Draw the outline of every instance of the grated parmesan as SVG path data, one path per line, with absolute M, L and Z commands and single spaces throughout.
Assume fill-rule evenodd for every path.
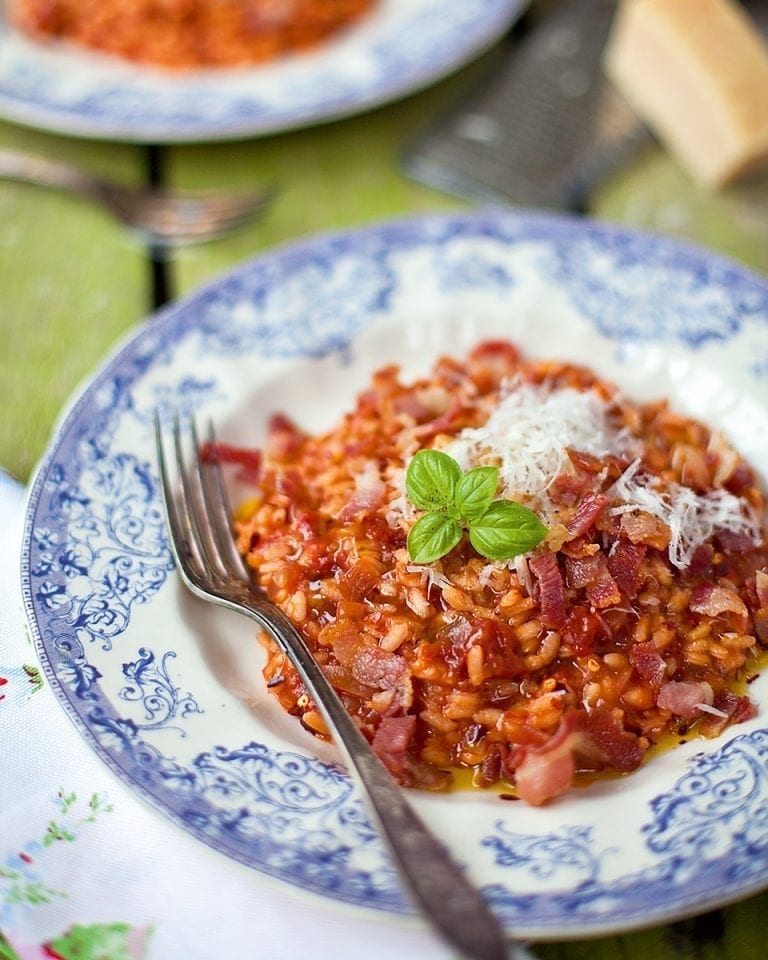
M 514 499 L 542 496 L 567 463 L 567 448 L 585 452 L 599 458 L 611 453 L 620 454 L 635 451 L 636 442 L 627 432 L 613 429 L 608 422 L 608 406 L 596 393 L 568 388 L 554 390 L 547 386 L 514 382 L 508 386 L 508 392 L 482 427 L 464 429 L 444 450 L 465 470 L 480 464 L 498 464 L 505 498 Z
M 759 544 L 761 537 L 758 521 L 750 514 L 744 501 L 724 490 L 715 490 L 701 496 L 688 487 L 673 483 L 663 492 L 656 489 L 658 482 L 655 477 L 637 477 L 640 461 L 636 459 L 615 482 L 609 492 L 623 503 L 612 508 L 611 513 L 615 515 L 631 512 L 644 511 L 659 519 L 670 528 L 670 539 L 668 554 L 671 563 L 679 569 L 685 569 L 690 563 L 697 548 L 708 540 L 719 529 L 748 536 L 755 545 Z
M 729 720 L 729 715 L 725 712 L 706 703 L 701 702 L 695 705 L 698 710 L 726 720 Z
M 417 573 L 421 575 L 423 583 L 429 588 L 436 586 L 442 590 L 453 585 L 449 579 L 429 565 L 413 564 L 407 564 L 405 570 L 410 573 Z

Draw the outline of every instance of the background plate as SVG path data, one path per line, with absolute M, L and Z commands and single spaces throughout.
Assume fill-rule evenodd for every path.
M 261 653 L 249 622 L 195 600 L 179 586 L 168 551 L 158 495 L 152 436 L 152 411 L 176 406 L 214 419 L 224 440 L 259 445 L 269 413 L 282 409 L 310 430 L 330 427 L 380 365 L 399 360 L 408 376 L 426 370 L 440 353 L 462 354 L 481 338 L 508 336 L 530 354 L 588 363 L 637 398 L 669 395 L 675 407 L 721 428 L 767 476 L 768 282 L 722 259 L 666 240 L 578 220 L 490 211 L 472 215 L 416 219 L 310 240 L 250 262 L 162 313 L 132 336 L 93 378 L 62 420 L 30 491 L 22 560 L 22 584 L 32 633 L 52 688 L 79 729 L 119 778 L 188 831 L 220 851 L 273 877 L 352 906 L 403 914 L 410 909 L 347 776 L 334 762 L 333 749 L 316 741 L 273 705 L 260 680 Z M 494 793 L 411 794 L 415 805 L 483 889 L 510 930 L 537 938 L 585 936 L 666 921 L 741 897 L 768 884 L 768 676 L 750 686 L 760 714 L 714 741 L 694 741 L 660 756 L 629 777 L 593 784 L 540 809 L 502 802 Z
M 0 115 L 20 123 L 78 136 L 155 143 L 214 140 L 264 134 L 299 127 L 355 113 L 416 91 L 471 60 L 501 36 L 527 6 L 527 0 L 463 0 L 459 3 L 446 3 L 442 0 L 381 0 L 375 10 L 349 30 L 311 52 L 254 68 L 193 71 L 173 74 L 62 46 L 44 46 L 30 41 L 8 26 L 0 3 Z

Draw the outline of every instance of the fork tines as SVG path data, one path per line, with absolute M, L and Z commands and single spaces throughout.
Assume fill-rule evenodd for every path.
M 232 514 L 220 465 L 216 459 L 206 457 L 200 443 L 194 419 L 174 414 L 171 425 L 171 457 L 166 457 L 166 442 L 161 416 L 155 413 L 155 430 L 161 486 L 173 553 L 181 574 L 192 588 L 207 593 L 237 581 L 248 580 L 248 575 L 234 542 L 232 526 Z M 209 423 L 208 436 L 210 443 L 216 442 L 213 425 Z

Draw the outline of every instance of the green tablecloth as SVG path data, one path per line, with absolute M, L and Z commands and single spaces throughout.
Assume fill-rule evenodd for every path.
M 0 463 L 25 481 L 44 449 L 53 424 L 66 398 L 126 330 L 150 314 L 157 291 L 157 271 L 147 248 L 101 211 L 82 201 L 32 187 L 0 182 L 0 287 L 2 294 L 0 369 Z M 398 155 L 410 136 L 463 84 L 461 75 L 405 101 L 332 125 L 234 144 L 193 145 L 159 149 L 153 156 L 168 184 L 186 187 L 278 185 L 281 193 L 266 217 L 221 240 L 173 252 L 162 269 L 170 297 L 177 297 L 259 251 L 309 233 L 422 211 L 460 209 L 467 204 L 410 182 L 398 170 Z M 620 171 L 591 198 L 591 215 L 685 237 L 722 251 L 761 270 L 768 269 L 766 190 L 707 195 L 697 189 L 659 147 L 651 147 Z M 540 955 L 547 960 L 686 958 L 690 960 L 758 960 L 766 955 L 761 919 L 768 911 L 767 894 L 674 926 L 593 942 L 541 946 Z M 0 147 L 9 146 L 67 159 L 118 179 L 141 182 L 147 179 L 150 160 L 146 147 L 83 142 L 0 123 Z

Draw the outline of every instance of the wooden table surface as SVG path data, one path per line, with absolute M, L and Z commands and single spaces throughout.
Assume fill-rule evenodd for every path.
M 100 210 L 78 199 L 24 185 L 0 182 L 0 410 L 0 464 L 26 482 L 45 446 L 56 418 L 69 395 L 127 330 L 144 320 L 155 308 L 268 248 L 314 232 L 425 211 L 466 209 L 467 204 L 407 180 L 398 169 L 400 152 L 411 136 L 466 83 L 467 69 L 427 91 L 365 115 L 311 129 L 237 143 L 152 147 L 70 139 L 0 122 L 0 145 L 73 161 L 89 169 L 128 182 L 157 181 L 169 186 L 192 187 L 279 185 L 280 196 L 264 218 L 227 237 L 208 244 L 180 249 L 160 258 Z M 760 270 L 768 271 L 768 189 L 716 194 L 700 192 L 660 147 L 650 146 L 603 184 L 589 202 L 590 215 L 688 238 L 721 251 Z M 722 910 L 669 926 L 596 941 L 543 945 L 537 950 L 544 960 L 762 960 L 767 955 L 762 924 L 768 912 L 768 892 Z

